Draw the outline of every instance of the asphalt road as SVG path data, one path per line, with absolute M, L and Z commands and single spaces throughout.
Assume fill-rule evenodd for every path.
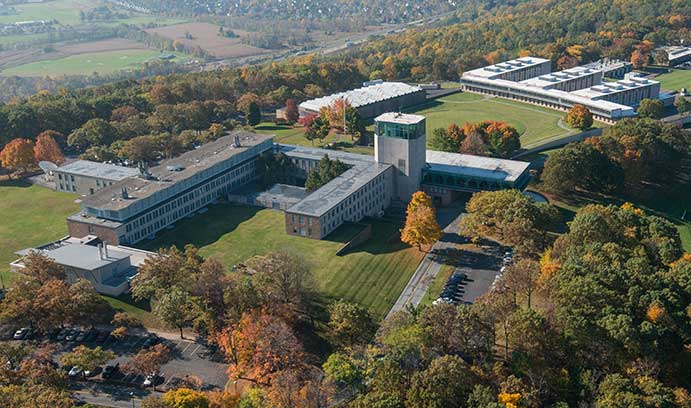
M 439 224 L 444 227 L 442 238 L 436 243 L 433 246 L 423 259 L 392 308 L 387 315 L 387 319 L 393 314 L 403 309 L 409 304 L 417 306 L 422 300 L 437 274 L 444 264 L 443 259 L 437 255 L 455 247 L 459 240 L 460 236 L 458 235 L 459 223 L 464 214 L 462 212 L 462 207 L 438 208 L 437 216 Z

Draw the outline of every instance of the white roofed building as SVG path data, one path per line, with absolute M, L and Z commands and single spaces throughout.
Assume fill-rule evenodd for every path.
M 373 118 L 385 112 L 399 111 L 408 107 L 424 103 L 426 99 L 426 91 L 419 87 L 399 82 L 373 82 L 371 85 L 302 102 L 299 106 L 301 114 L 318 113 L 322 108 L 332 106 L 338 99 L 343 99 L 356 109 L 363 118 Z

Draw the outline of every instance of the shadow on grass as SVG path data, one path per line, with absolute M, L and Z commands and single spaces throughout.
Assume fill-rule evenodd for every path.
M 154 250 L 173 245 L 181 249 L 187 244 L 191 244 L 199 248 L 215 243 L 224 235 L 235 230 L 239 225 L 255 216 L 255 215 L 264 208 L 236 205 L 224 203 L 207 207 L 208 211 L 203 214 L 197 214 L 190 218 L 179 221 L 173 229 L 165 231 L 153 240 L 140 245 L 143 249 Z
M 6 179 L 1 181 L 0 182 L 0 187 L 18 187 L 25 188 L 30 187 L 34 184 L 32 184 L 24 179 Z
M 261 125 L 263 126 L 259 126 L 255 127 L 255 130 L 260 131 L 274 131 L 287 130 L 294 129 L 294 128 L 290 126 L 274 125 Z

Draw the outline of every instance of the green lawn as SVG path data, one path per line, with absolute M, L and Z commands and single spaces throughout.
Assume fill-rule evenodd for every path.
M 270 122 L 262 122 L 253 129 L 258 133 L 275 135 L 274 141 L 279 143 L 303 146 L 326 147 L 329 145 L 334 146 L 335 149 L 348 151 L 354 153 L 374 155 L 373 147 L 368 146 L 354 145 L 349 136 L 337 135 L 334 131 L 321 142 L 316 139 L 313 143 L 305 138 L 303 129 L 298 126 L 276 125 Z
M 9 274 L 9 263 L 18 257 L 14 255 L 15 251 L 29 247 L 47 243 L 67 235 L 66 217 L 78 211 L 79 206 L 73 202 L 78 197 L 72 194 L 56 192 L 45 188 L 31 185 L 21 181 L 5 181 L 0 183 L 0 272 L 7 283 L 11 278 Z
M 538 144 L 544 140 L 576 133 L 560 120 L 565 116 L 563 112 L 523 103 L 499 98 L 493 98 L 466 92 L 462 92 L 438 99 L 421 106 L 409 109 L 408 112 L 426 116 L 428 141 L 434 129 L 455 123 L 461 126 L 466 122 L 479 122 L 485 120 L 494 120 L 503 121 L 515 127 L 521 135 L 521 143 L 524 148 Z
M 661 88 L 665 90 L 671 90 L 669 91 L 678 90 L 682 88 L 691 89 L 691 70 L 683 70 L 679 69 L 673 71 L 669 73 L 662 74 L 654 78 L 656 80 L 661 82 Z
M 211 207 L 207 213 L 182 222 L 174 229 L 161 234 L 156 240 L 139 245 L 151 250 L 162 246 L 192 244 L 201 248 L 202 255 L 217 258 L 230 268 L 254 255 L 261 255 L 273 250 L 284 249 L 302 255 L 309 264 L 314 274 L 316 287 L 327 302 L 341 298 L 360 303 L 368 308 L 375 317 L 382 318 L 393 304 L 412 275 L 424 254 L 399 242 L 389 243 L 389 239 L 396 234 L 399 224 L 386 221 L 374 221 L 373 238 L 343 256 L 336 256 L 336 251 L 359 230 L 359 226 L 345 225 L 324 240 L 319 241 L 287 235 L 284 226 L 284 213 L 273 210 L 223 204 Z
M 81 54 L 57 59 L 34 62 L 10 68 L 2 71 L 1 75 L 34 76 L 86 75 L 96 72 L 101 74 L 110 73 L 120 70 L 137 68 L 147 61 L 160 55 L 159 51 L 142 49 L 113 51 Z M 187 58 L 183 54 L 178 54 L 177 62 Z
M 432 304 L 439 296 L 443 289 L 447 281 L 455 269 L 455 267 L 451 265 L 443 265 L 425 294 L 420 304 L 422 306 L 428 306 Z

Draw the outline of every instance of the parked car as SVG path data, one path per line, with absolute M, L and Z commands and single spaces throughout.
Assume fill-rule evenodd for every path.
M 80 331 L 76 329 L 72 329 L 69 333 L 67 333 L 64 339 L 67 342 L 75 341 L 76 337 L 79 335 Z
M 84 342 L 88 333 L 89 332 L 84 331 L 80 331 L 75 337 L 75 341 L 78 342 Z
M 108 338 L 110 334 L 110 332 L 106 331 L 98 331 L 95 340 L 96 343 L 104 343 Z
M 14 332 L 13 339 L 16 340 L 22 340 L 26 338 L 30 333 L 31 329 L 25 327 L 18 330 Z
M 56 340 L 61 342 L 64 341 L 65 337 L 70 333 L 72 329 L 68 328 L 64 328 L 57 334 L 56 339 Z
M 152 373 L 154 374 L 147 375 L 144 380 L 142 384 L 144 387 L 148 387 L 154 385 L 156 385 L 155 384 L 159 377 L 157 374 L 158 373 Z
M 160 340 L 157 335 L 151 334 L 146 338 L 142 345 L 143 348 L 149 348 L 157 344 Z
M 102 375 L 103 378 L 111 378 L 115 373 L 119 371 L 119 363 L 115 363 L 115 364 L 108 365 L 107 364 L 103 370 Z
M 68 373 L 69 376 L 71 377 L 75 377 L 81 374 L 83 370 L 82 369 L 80 366 L 73 366 Z

